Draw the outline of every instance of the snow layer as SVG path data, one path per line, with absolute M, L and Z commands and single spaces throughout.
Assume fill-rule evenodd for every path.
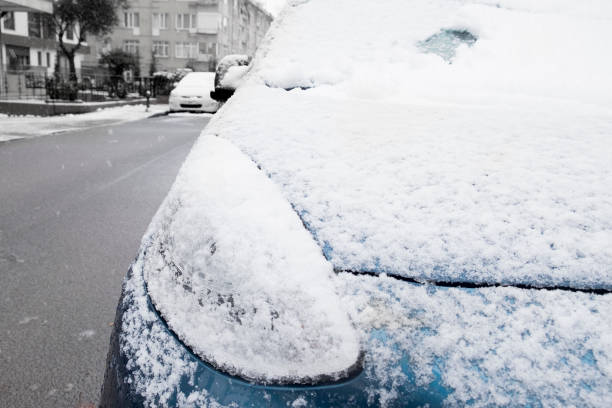
M 217 408 L 221 406 L 214 399 L 210 398 L 204 389 L 186 396 L 180 389 L 180 381 L 187 379 L 193 383 L 197 363 L 189 358 L 189 352 L 176 340 L 159 319 L 157 315 L 149 310 L 145 284 L 142 273 L 142 261 L 137 261 L 132 268 L 134 272 L 125 279 L 123 290 L 123 302 L 120 306 L 124 308 L 120 339 L 120 346 L 123 354 L 127 360 L 127 368 L 131 373 L 130 383 L 136 393 L 143 397 L 143 406 L 149 407 L 169 406 L 172 400 L 176 406 L 185 407 L 204 407 Z
M 409 284 L 383 276 L 376 278 L 341 274 L 335 281 L 343 307 L 351 311 L 351 318 L 359 331 L 366 353 L 365 369 L 369 384 L 370 406 L 402 406 L 403 398 L 437 381 L 448 390 L 445 406 L 579 406 L 608 407 L 612 398 L 612 362 L 608 353 L 612 346 L 612 321 L 606 318 L 612 311 L 612 295 L 600 296 L 560 291 L 530 291 L 511 288 L 467 289 L 445 289 Z M 219 407 L 218 403 L 204 389 L 194 390 L 186 396 L 180 389 L 180 381 L 195 384 L 197 363 L 148 308 L 142 272 L 143 262 L 138 260 L 124 286 L 124 311 L 120 344 L 132 376 L 130 382 L 135 391 L 144 398 L 144 406 L 165 406 L 171 403 L 183 407 Z M 315 406 L 316 401 L 307 401 L 307 406 Z
M 357 362 L 360 351 L 358 338 L 338 300 L 331 281 L 332 268 L 279 190 L 249 159 L 227 141 L 211 135 L 201 137 L 189 157 L 153 226 L 153 243 L 143 254 L 145 275 L 152 300 L 175 332 L 205 360 L 233 374 L 264 382 L 279 381 L 302 382 L 324 375 L 339 379 Z
M 224 88 L 228 88 L 235 89 L 239 86 L 245 74 L 249 68 L 248 66 L 230 66 L 220 82 L 220 87 Z
M 612 76 L 612 56 L 601 49 L 601 38 L 612 37 L 612 7 L 601 2 L 596 14 L 592 9 L 569 2 L 548 2 L 535 8 L 527 2 L 513 3 L 517 8 L 492 7 L 482 2 L 449 1 L 362 3 L 312 0 L 287 8 L 275 24 L 253 66 L 247 81 L 208 128 L 246 152 L 283 190 L 335 268 L 396 273 L 407 276 L 464 281 L 612 287 Z M 467 29 L 479 38 L 472 47 L 460 46 L 451 65 L 436 55 L 423 53 L 416 44 L 443 28 Z
M 74 130 L 85 129 L 100 126 L 118 124 L 130 121 L 143 119 L 155 114 L 159 114 L 168 110 L 167 105 L 152 105 L 147 113 L 145 105 L 127 105 L 125 106 L 101 109 L 97 111 L 83 114 L 71 114 L 56 116 L 45 117 L 35 116 L 10 116 L 0 114 L 0 142 L 16 139 L 31 138 Z
M 429 0 L 371 2 L 348 0 L 327 1 L 323 0 L 298 1 L 293 1 L 275 22 L 272 31 L 259 51 L 260 57 L 255 66 L 261 80 L 273 86 L 284 88 L 335 85 L 347 95 L 360 98 L 405 100 L 421 97 L 445 101 L 495 102 L 510 96 L 535 96 L 577 100 L 593 104 L 605 104 L 609 109 L 612 102 L 612 81 L 608 74 L 612 69 L 612 57 L 602 41 L 612 35 L 612 3 L 604 0 L 515 1 Z M 479 39 L 473 46 L 462 45 L 451 65 L 438 56 L 422 52 L 419 44 L 442 29 L 467 30 Z
M 437 379 L 449 392 L 443 403 L 448 406 L 563 406 L 609 407 L 612 402 L 612 320 L 608 318 L 612 312 L 612 297 L 560 291 L 526 290 L 513 288 L 461 289 L 437 289 L 431 286 L 413 285 L 383 276 L 376 278 L 342 274 L 336 279 L 343 295 L 342 303 L 352 310 L 351 317 L 362 334 L 366 347 L 366 373 L 374 380 L 369 391 L 374 405 L 401 406 L 402 399 L 418 388 L 425 388 Z
M 342 274 L 330 281 L 331 268 L 391 272 L 408 276 L 465 281 L 612 287 L 612 76 L 612 58 L 602 39 L 611 38 L 612 4 L 599 1 L 416 1 L 293 0 L 275 23 L 242 86 L 214 118 L 188 158 L 171 193 L 153 222 L 138 264 L 144 268 L 152 298 L 176 333 L 204 359 L 245 376 L 269 379 L 305 376 L 346 368 L 363 346 L 372 406 L 399 406 L 409 393 L 439 381 L 447 390 L 447 405 L 609 406 L 612 399 L 611 323 L 612 297 L 569 292 L 496 288 L 472 290 L 413 285 L 383 276 L 376 278 Z M 155 373 L 180 368 L 180 362 L 152 363 L 166 344 L 141 337 L 137 310 L 124 328 L 127 348 L 135 350 L 129 360 Z M 443 29 L 468 30 L 478 38 L 472 46 L 458 46 L 451 64 L 436 55 L 423 53 L 417 44 Z M 172 388 L 161 377 L 138 379 L 151 398 Z M 319 245 L 313 245 L 288 203 L 292 206 Z M 152 353 L 139 352 L 144 343 L 153 343 Z M 355 340 L 347 312 L 360 337 Z M 240 151 L 260 166 L 260 172 Z
M 191 72 L 181 79 L 173 91 L 183 96 L 204 96 L 208 99 L 210 91 L 214 89 L 214 85 L 215 73 L 211 72 Z

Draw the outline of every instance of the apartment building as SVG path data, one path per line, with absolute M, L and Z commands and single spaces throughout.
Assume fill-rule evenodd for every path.
M 167 71 L 172 72 L 177 69 L 189 67 L 197 71 L 209 71 L 214 69 L 218 60 L 226 55 L 234 53 L 253 54 L 257 46 L 267 31 L 272 20 L 272 16 L 250 0 L 131 0 L 128 9 L 120 10 L 120 26 L 116 28 L 110 36 L 90 42 L 91 52 L 86 63 L 95 67 L 101 54 L 113 48 L 121 48 L 126 51 L 139 56 L 141 74 L 146 75 L 152 71 Z
M 31 71 L 53 73 L 55 65 L 58 42 L 54 31 L 50 13 L 52 9 L 51 1 L 33 1 L 31 6 L 3 8 L 0 0 L 0 11 L 2 15 L 0 27 L 1 31 L 0 44 L 2 72 L 19 71 L 27 70 Z M 85 53 L 90 53 L 86 46 L 76 55 L 75 62 L 79 69 Z M 64 43 L 73 44 L 77 42 L 74 32 L 67 32 L 64 37 Z M 60 67 L 68 69 L 65 58 L 60 56 Z M 18 3 L 28 4 L 28 1 L 22 1 Z
M 44 89 L 44 82 L 45 74 L 49 75 L 55 72 L 58 42 L 53 27 L 51 16 L 53 7 L 51 0 L 0 0 L 0 97 L 12 97 L 16 95 L 33 95 L 41 93 L 40 89 Z M 89 53 L 89 49 L 85 45 L 75 57 L 75 66 L 79 69 L 85 53 Z M 75 44 L 77 40 L 74 32 L 67 32 L 64 37 L 64 42 L 68 44 Z M 67 71 L 68 67 L 67 61 L 64 56 L 60 55 L 59 62 L 60 69 Z

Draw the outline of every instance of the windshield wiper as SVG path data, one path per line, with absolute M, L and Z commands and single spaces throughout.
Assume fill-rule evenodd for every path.
M 585 288 L 562 285 L 540 285 L 517 283 L 487 282 L 448 281 L 432 280 L 412 277 L 408 277 L 392 273 L 384 273 L 385 275 L 394 279 L 420 285 L 427 285 L 440 287 L 473 289 L 497 287 L 510 287 L 529 290 L 558 290 L 572 292 L 579 292 L 600 295 L 604 295 L 612 293 L 612 289 L 600 288 Z M 377 277 L 383 274 L 369 271 L 359 271 L 338 269 L 334 268 L 334 272 L 338 274 L 343 273 L 347 273 L 355 275 L 363 275 Z

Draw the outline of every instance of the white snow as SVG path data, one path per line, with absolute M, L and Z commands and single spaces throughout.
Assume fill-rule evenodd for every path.
M 179 89 L 189 90 L 195 87 L 201 87 L 205 91 L 209 91 L 214 85 L 215 72 L 191 72 L 186 75 L 180 80 L 175 89 Z
M 186 363 L 188 353 L 183 346 L 176 341 L 155 314 L 149 311 L 142 273 L 142 262 L 137 261 L 133 266 L 134 273 L 125 280 L 123 290 L 123 315 L 120 339 L 120 346 L 128 360 L 127 368 L 133 371 L 132 383 L 137 393 L 143 396 L 145 407 L 151 407 L 168 405 L 168 400 L 179 386 L 179 382 L 182 376 L 192 377 L 196 367 L 194 363 Z M 178 400 L 187 398 L 183 393 L 179 392 Z M 206 391 L 202 390 L 200 394 L 202 398 L 206 398 Z M 184 403 L 179 406 L 188 406 Z
M 603 0 L 573 1 L 521 1 L 419 0 L 411 1 L 359 2 L 359 7 L 351 0 L 324 1 L 312 0 L 293 7 L 287 7 L 277 20 L 259 51 L 260 57 L 254 67 L 264 81 L 273 86 L 283 87 L 334 85 L 346 96 L 369 99 L 413 100 L 422 97 L 444 102 L 479 103 L 502 102 L 510 96 L 536 96 L 576 100 L 609 107 L 612 102 L 612 82 L 608 73 L 612 70 L 612 59 L 602 40 L 611 35 L 612 3 Z M 423 53 L 418 44 L 442 29 L 468 30 L 479 39 L 472 47 L 460 46 L 452 65 L 435 55 Z
M 24 325 L 29 323 L 32 321 L 37 320 L 40 318 L 37 316 L 28 316 L 22 319 L 17 323 L 20 325 Z
M 140 271 L 144 271 L 152 299 L 172 328 L 198 355 L 230 372 L 267 381 L 336 372 L 352 364 L 360 346 L 365 349 L 365 368 L 374 405 L 398 404 L 412 389 L 429 385 L 440 371 L 440 383 L 451 390 L 444 403 L 451 406 L 538 405 L 607 407 L 612 397 L 612 296 L 513 288 L 449 289 L 415 285 L 385 277 L 332 276 L 331 267 L 448 280 L 612 288 L 612 58 L 603 39 L 612 38 L 612 4 L 607 2 L 541 1 L 388 0 L 384 2 L 345 0 L 293 0 L 276 20 L 241 87 L 212 120 L 191 153 L 148 232 L 127 290 L 123 343 L 131 365 L 143 371 L 134 386 L 159 406 L 194 367 L 183 365 L 185 352 L 163 329 L 155 316 L 147 312 Z M 438 55 L 424 52 L 417 44 L 444 29 L 468 30 L 478 38 L 472 46 L 458 45 L 451 65 Z M 184 403 L 207 396 L 179 396 Z M 312 235 L 307 235 L 296 212 Z
M 358 341 L 347 315 L 340 306 L 331 281 L 332 268 L 322 255 L 318 247 L 278 188 L 245 156 L 227 141 L 210 135 L 201 137 L 182 169 L 165 203 L 153 224 L 153 242 L 144 255 L 144 272 L 151 298 L 172 329 L 205 360 L 232 373 L 266 382 L 282 380 L 302 381 L 322 375 L 341 377 L 357 361 L 360 350 Z
M 280 16 L 253 65 L 248 79 L 208 129 L 229 140 L 250 156 L 283 190 L 337 269 L 384 271 L 415 277 L 458 280 L 612 287 L 612 75 L 612 56 L 602 50 L 601 38 L 612 37 L 612 6 L 602 5 L 600 12 L 574 15 L 573 2 L 556 2 L 555 12 L 537 11 L 507 9 L 465 2 L 365 2 L 358 7 L 349 1 L 326 2 L 314 0 L 288 9 Z M 479 39 L 472 47 L 459 48 L 452 64 L 433 54 L 424 53 L 415 45 L 445 27 L 470 29 Z M 283 91 L 297 87 L 315 87 L 307 90 Z
M 228 68 L 226 73 L 221 80 L 220 87 L 236 89 L 240 84 L 244 76 L 248 70 L 250 66 L 242 66 L 236 65 Z
M 218 109 L 219 103 L 210 97 L 210 92 L 214 90 L 215 72 L 191 72 L 184 77 L 170 93 L 169 102 L 169 108 L 173 111 L 182 111 L 181 105 L 186 103 L 191 104 L 201 105 L 201 109 L 205 110 L 208 112 L 214 112 Z
M 0 114 L 0 142 L 16 139 L 30 138 L 69 131 L 122 123 L 146 118 L 156 114 L 168 111 L 167 105 L 151 105 L 147 113 L 145 105 L 126 105 L 124 106 L 100 109 L 94 112 L 79 114 L 71 114 L 55 116 L 10 116 Z
M 445 400 L 447 406 L 537 406 L 541 403 L 547 406 L 577 406 L 608 407 L 612 398 L 612 336 L 612 320 L 608 318 L 612 312 L 612 297 L 555 291 L 525 290 L 513 288 L 492 288 L 476 290 L 444 289 L 410 284 L 385 277 L 359 277 L 342 273 L 336 280 L 343 294 L 342 301 L 352 312 L 351 316 L 366 343 L 367 373 L 379 384 L 367 391 L 383 405 L 397 403 L 399 386 L 411 386 L 407 371 L 397 369 L 403 358 L 413 372 L 417 387 L 427 387 L 435 378 L 432 370 L 435 366 L 440 372 L 443 385 L 454 390 Z
M 95 330 L 91 329 L 87 329 L 80 332 L 79 332 L 78 336 L 79 340 L 87 339 L 91 338 L 96 334 Z

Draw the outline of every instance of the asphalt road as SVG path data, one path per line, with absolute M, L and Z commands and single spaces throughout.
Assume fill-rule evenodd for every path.
M 210 117 L 193 115 L 160 117 L 119 125 L 30 139 L 0 143 L 0 407 L 72 407 L 97 405 L 112 324 L 123 278 L 137 253 L 140 240 L 150 220 L 166 194 L 190 148 Z

